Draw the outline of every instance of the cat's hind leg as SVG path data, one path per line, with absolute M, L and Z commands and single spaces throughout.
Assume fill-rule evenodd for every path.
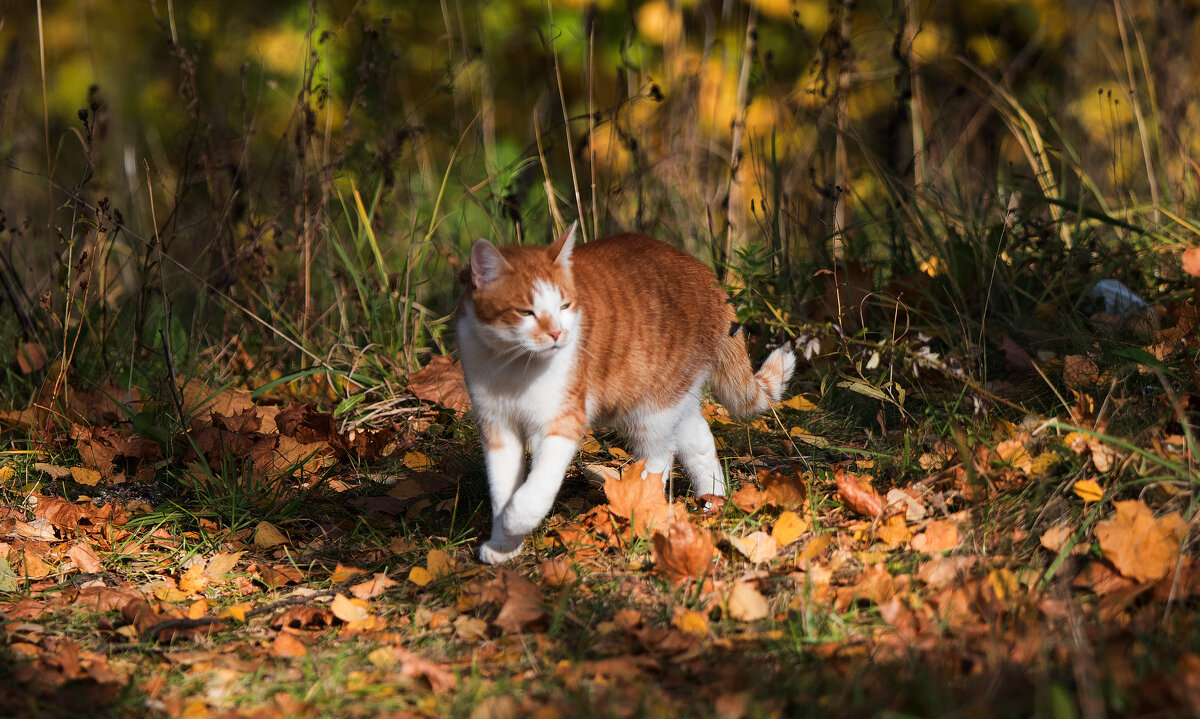
M 726 494 L 725 474 L 717 457 L 715 444 L 709 425 L 702 412 L 698 400 L 694 397 L 689 397 L 691 401 L 681 408 L 680 420 L 676 426 L 674 440 L 681 463 L 689 475 L 694 493 L 697 497 L 707 494 L 722 496 Z

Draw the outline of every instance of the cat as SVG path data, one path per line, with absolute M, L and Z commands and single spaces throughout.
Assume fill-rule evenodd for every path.
M 732 415 L 745 416 L 761 412 L 780 398 L 796 362 L 790 345 L 775 349 L 755 375 L 733 310 L 712 271 L 699 260 L 659 240 L 636 234 L 623 234 L 575 246 L 577 222 L 550 246 L 497 248 L 483 238 L 473 244 L 456 322 L 460 358 L 482 441 L 493 512 L 492 536 L 478 549 L 481 561 L 493 565 L 519 555 L 525 538 L 547 515 L 586 430 L 600 423 L 625 430 L 635 450 L 646 459 L 644 475 L 668 476 L 676 454 L 689 474 L 694 495 L 725 495 L 725 482 L 713 438 L 700 407 L 701 389 L 707 384 Z M 527 476 L 525 469 L 525 444 L 533 456 Z

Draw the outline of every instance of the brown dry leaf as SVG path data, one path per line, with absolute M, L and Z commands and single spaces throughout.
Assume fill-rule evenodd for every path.
M 751 513 L 763 506 L 767 502 L 767 498 L 764 492 L 753 484 L 745 483 L 730 498 L 733 504 L 744 512 Z
M 957 526 L 946 520 L 932 520 L 925 526 L 924 531 L 913 538 L 910 543 L 911 548 L 915 551 L 932 554 L 952 550 L 957 546 L 961 538 Z
M 45 366 L 48 361 L 48 356 L 46 351 L 40 343 L 36 342 L 26 342 L 19 347 L 17 353 L 17 363 L 19 369 L 22 374 L 29 374 L 40 369 Z
M 461 614 L 455 619 L 453 624 L 456 636 L 461 639 L 467 641 L 482 641 L 487 639 L 487 624 L 484 620 L 465 614 Z
M 191 379 L 182 387 L 181 392 L 186 415 L 206 421 L 214 414 L 233 417 L 255 407 L 249 390 L 234 388 L 215 390 L 198 379 Z
M 934 555 L 931 559 L 921 563 L 918 568 L 917 578 L 934 589 L 940 588 L 948 584 L 967 572 L 977 563 L 977 557 L 965 556 Z
M 1200 277 L 1200 247 L 1195 247 L 1187 249 L 1183 252 L 1181 258 L 1183 271 L 1188 274 L 1194 277 Z
M 728 538 L 732 546 L 754 564 L 758 564 L 771 561 L 778 555 L 778 545 L 773 536 L 761 531 L 756 531 L 741 537 L 729 536 Z
M 330 625 L 333 621 L 333 615 L 331 610 L 301 605 L 288 608 L 271 620 L 270 626 L 276 630 L 286 627 L 301 629 L 310 628 L 318 628 Z
M 436 403 L 460 413 L 465 412 L 471 407 L 461 364 L 448 356 L 439 356 L 431 359 L 428 365 L 409 376 L 409 390 L 418 398 L 431 403 Z
M 273 524 L 264 520 L 257 525 L 254 531 L 253 536 L 255 545 L 266 550 L 289 542 L 284 534 Z
M 681 520 L 672 523 L 666 527 L 664 531 L 656 532 L 652 539 L 652 552 L 656 566 L 670 580 L 677 583 L 694 578 L 701 578 L 708 572 L 716 550 L 706 530 L 697 529 L 691 522 Z
M 70 469 L 42 462 L 39 462 L 32 465 L 35 470 L 48 474 L 54 479 L 62 479 L 71 475 Z
M 1042 533 L 1039 539 L 1040 545 L 1053 552 L 1059 552 L 1072 536 L 1074 532 L 1069 526 L 1062 524 L 1051 528 Z
M 637 536 L 648 537 L 653 530 L 667 525 L 672 520 L 674 513 L 672 507 L 666 501 L 661 476 L 656 474 L 647 475 L 643 480 L 644 460 L 640 460 L 630 465 L 622 474 L 621 479 L 606 481 L 604 487 L 610 510 L 614 515 L 629 520 Z
M 677 612 L 672 621 L 672 625 L 685 633 L 706 636 L 709 632 L 709 625 L 707 620 L 703 614 L 693 610 L 686 610 Z
M 433 579 L 437 579 L 451 574 L 454 570 L 453 565 L 448 554 L 443 550 L 437 549 L 433 549 L 428 552 L 426 560 L 426 567 Z
M 780 508 L 785 508 L 797 506 L 804 501 L 807 491 L 805 481 L 802 474 L 797 470 L 781 471 L 768 471 L 764 469 L 758 471 L 758 477 L 763 488 L 763 493 L 770 504 Z
M 339 593 L 334 598 L 330 605 L 330 611 L 340 620 L 347 623 L 365 621 L 371 614 L 369 605 L 365 600 L 349 598 Z
M 869 567 L 859 575 L 857 583 L 851 586 L 843 587 L 838 590 L 835 604 L 840 611 L 844 611 L 857 601 L 868 601 L 877 605 L 881 605 L 893 597 L 896 593 L 896 585 L 895 580 L 887 570 L 884 564 L 880 562 Z
M 456 686 L 456 678 L 454 674 L 444 667 L 402 648 L 396 648 L 395 651 L 401 663 L 401 675 L 408 677 L 421 677 L 425 679 L 434 693 L 442 693 Z
M 1028 352 L 1017 344 L 1009 335 L 1004 334 L 1001 349 L 1005 356 L 1005 363 L 1008 370 L 1014 374 L 1027 373 L 1035 371 L 1033 358 Z
M 380 595 L 389 588 L 397 584 L 394 580 L 390 579 L 385 573 L 375 573 L 372 578 L 350 587 L 351 593 L 357 598 L 363 600 L 368 600 Z
M 728 600 L 728 608 L 730 616 L 740 621 L 747 622 L 752 622 L 768 617 L 770 613 L 766 598 L 749 582 L 736 582 L 733 587 Z
M 43 497 L 37 497 L 37 504 L 32 511 L 36 518 L 45 520 L 56 527 L 70 529 L 77 528 L 88 515 L 82 507 L 57 497 Z
M 277 657 L 284 658 L 297 658 L 307 656 L 307 647 L 298 637 L 290 632 L 282 632 L 277 634 L 272 646 L 272 654 Z
M 574 583 L 578 577 L 571 565 L 571 560 L 568 555 L 563 554 L 553 558 L 543 561 L 539 566 L 544 582 L 551 587 L 555 588 Z
M 1095 385 L 1099 382 L 1099 369 L 1095 362 L 1085 355 L 1068 355 L 1064 357 L 1063 380 L 1067 387 L 1073 390 L 1078 390 Z
M 103 565 L 99 558 L 90 546 L 81 542 L 76 542 L 67 550 L 67 555 L 81 572 L 91 574 L 100 573 L 103 569 Z
M 245 554 L 245 550 L 232 553 L 218 552 L 211 557 L 207 563 L 205 573 L 211 581 L 219 581 L 225 577 L 236 565 L 239 560 Z
M 18 570 L 18 575 L 31 579 L 38 579 L 43 578 L 51 574 L 54 570 L 38 556 L 27 550 L 23 552 L 23 570 Z
M 493 580 L 484 585 L 484 599 L 502 605 L 499 614 L 492 622 L 506 633 L 517 633 L 526 626 L 538 621 L 547 615 L 545 604 L 538 588 L 522 576 L 510 570 L 502 569 Z
M 779 547 L 785 547 L 800 538 L 809 529 L 809 522 L 799 517 L 794 511 L 784 511 L 779 516 L 772 529 L 772 535 Z
M 1139 582 L 1151 582 L 1162 578 L 1174 567 L 1178 558 L 1182 541 L 1187 531 L 1187 525 L 1177 511 L 1156 519 L 1152 511 L 1140 500 L 1114 502 L 1116 513 L 1113 519 L 1097 524 L 1096 534 L 1104 557 L 1110 561 L 1122 575 Z
M 882 513 L 884 505 L 883 499 L 870 485 L 868 480 L 838 468 L 835 473 L 838 492 L 846 506 L 854 512 L 872 519 Z

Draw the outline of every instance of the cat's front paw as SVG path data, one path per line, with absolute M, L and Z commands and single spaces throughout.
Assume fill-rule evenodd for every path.
M 485 543 L 480 546 L 478 554 L 480 560 L 484 563 L 492 565 L 502 563 L 519 555 L 523 549 L 523 542 L 518 542 L 515 548 L 492 540 Z

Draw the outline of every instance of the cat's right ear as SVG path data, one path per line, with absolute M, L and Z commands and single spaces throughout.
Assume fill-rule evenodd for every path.
M 472 282 L 477 289 L 497 279 L 502 272 L 509 267 L 507 262 L 496 248 L 485 239 L 480 238 L 472 246 L 470 262 Z

